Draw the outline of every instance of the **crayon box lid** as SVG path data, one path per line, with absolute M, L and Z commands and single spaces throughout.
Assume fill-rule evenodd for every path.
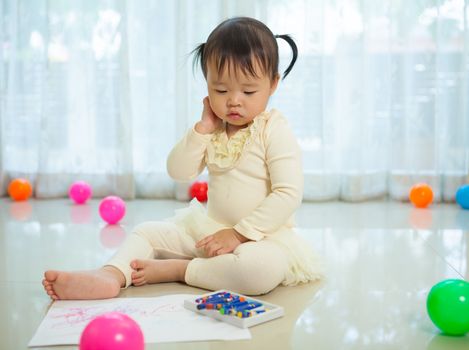
M 226 322 L 241 328 L 246 328 L 284 316 L 284 311 L 283 307 L 260 300 L 227 290 L 219 290 L 217 291 L 201 295 L 184 301 L 184 307 L 195 312 Z M 230 302 L 225 303 L 219 299 L 224 297 L 228 295 L 228 300 L 240 298 L 241 302 L 238 303 Z M 219 308 L 213 307 L 216 303 Z M 216 300 L 212 304 L 211 300 Z M 210 308 L 205 308 L 209 305 Z

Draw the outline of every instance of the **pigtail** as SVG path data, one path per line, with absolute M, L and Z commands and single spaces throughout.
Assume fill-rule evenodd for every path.
M 195 49 L 191 51 L 191 54 L 194 54 L 193 63 L 193 70 L 194 70 L 196 66 L 200 63 L 201 68 L 204 75 L 206 74 L 205 68 L 204 65 L 204 55 L 205 43 L 201 43 L 203 44 L 199 44 Z
M 291 37 L 291 36 L 287 34 L 282 34 L 284 35 L 275 35 L 275 38 L 280 38 L 284 40 L 288 43 L 292 50 L 293 56 L 291 61 L 289 65 L 285 71 L 284 70 L 282 81 L 289 74 L 295 63 L 297 59 L 298 55 L 298 49 L 295 42 L 294 41 Z

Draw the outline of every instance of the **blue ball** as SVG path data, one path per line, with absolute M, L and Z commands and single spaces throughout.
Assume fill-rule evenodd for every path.
M 456 194 L 456 202 L 464 209 L 469 209 L 469 185 L 462 185 L 458 190 Z

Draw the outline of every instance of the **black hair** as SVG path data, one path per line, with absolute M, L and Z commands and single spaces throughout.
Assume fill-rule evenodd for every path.
M 283 74 L 283 79 L 289 74 L 297 59 L 298 55 L 298 49 L 293 39 L 288 34 L 274 35 L 268 27 L 263 23 L 255 19 L 247 17 L 235 17 L 226 20 L 219 24 L 211 33 L 208 38 L 206 43 L 199 44 L 192 52 L 194 55 L 194 67 L 199 61 L 204 76 L 207 77 L 207 66 L 209 61 L 213 59 L 219 74 L 227 65 L 229 71 L 240 68 L 243 73 L 256 76 L 254 64 L 258 63 L 263 72 L 269 75 L 272 80 L 278 76 L 278 68 L 279 62 L 278 45 L 276 39 L 280 38 L 286 41 L 291 47 L 293 54 L 292 60 Z

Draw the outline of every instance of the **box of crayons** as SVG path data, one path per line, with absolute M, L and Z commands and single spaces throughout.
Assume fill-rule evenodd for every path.
M 284 310 L 282 307 L 226 290 L 221 290 L 206 294 L 190 299 L 185 300 L 184 307 L 188 309 L 204 315 L 209 316 L 236 326 L 242 328 L 246 328 L 284 316 Z

